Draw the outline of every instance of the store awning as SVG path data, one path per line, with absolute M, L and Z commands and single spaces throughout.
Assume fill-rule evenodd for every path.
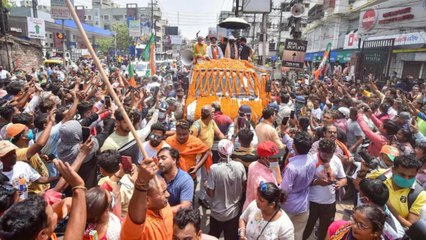
M 113 35 L 111 31 L 100 28 L 86 24 L 82 23 L 82 25 L 85 31 L 89 33 L 105 36 L 110 36 L 112 37 Z M 65 20 L 64 22 L 64 26 L 67 27 L 75 29 L 77 29 L 76 23 L 72 20 Z M 55 24 L 60 25 L 62 24 L 62 20 L 55 20 Z
M 349 61 L 350 61 L 352 53 L 355 51 L 353 50 L 332 50 L 330 53 L 330 62 L 334 62 L 338 61 L 340 63 L 345 63 Z M 306 53 L 305 56 L 305 61 L 314 62 L 320 62 L 322 59 L 324 52 L 322 51 L 320 52 Z

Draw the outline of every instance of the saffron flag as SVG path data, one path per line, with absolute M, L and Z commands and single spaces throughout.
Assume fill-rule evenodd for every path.
M 131 87 L 136 88 L 137 86 L 134 75 L 134 71 L 132 62 L 130 61 L 129 60 L 128 73 L 129 78 L 128 82 Z
M 151 49 L 153 44 L 155 44 L 155 37 L 153 33 L 152 33 L 150 38 L 142 54 L 142 59 L 143 57 L 144 61 L 148 61 L 150 58 Z
M 151 76 L 154 76 L 156 74 L 155 57 L 155 45 L 153 42 L 151 46 L 150 57 L 150 63 L 149 61 Z
M 155 61 L 155 37 L 153 32 L 142 54 L 142 58 L 146 61 L 149 61 L 149 66 L 150 68 L 149 75 L 152 76 L 156 74 Z
M 320 75 L 324 75 L 324 71 L 326 68 L 326 64 L 327 64 L 329 60 L 329 56 L 331 48 L 331 43 L 328 43 L 328 44 L 325 51 L 324 52 L 323 56 L 318 68 L 314 73 L 315 79 L 318 80 L 319 80 Z

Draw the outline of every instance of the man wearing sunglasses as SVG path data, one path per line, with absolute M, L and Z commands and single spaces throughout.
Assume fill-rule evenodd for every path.
M 147 139 L 142 145 L 149 158 L 152 158 L 157 157 L 159 150 L 165 147 L 170 147 L 170 145 L 165 142 L 165 139 L 166 129 L 163 123 L 157 122 L 151 126 L 151 131 Z

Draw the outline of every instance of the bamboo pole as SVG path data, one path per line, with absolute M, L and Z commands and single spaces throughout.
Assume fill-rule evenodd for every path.
M 90 54 L 99 72 L 104 83 L 107 87 L 107 89 L 125 120 L 130 129 L 130 130 L 133 135 L 138 147 L 144 158 L 145 159 L 149 157 L 143 148 L 141 139 L 139 137 L 134 127 L 123 106 L 115 92 L 97 56 L 84 30 L 72 4 L 70 0 L 65 0 L 68 8 L 84 42 L 89 51 Z M 159 186 L 158 178 L 155 177 L 154 180 L 157 186 Z

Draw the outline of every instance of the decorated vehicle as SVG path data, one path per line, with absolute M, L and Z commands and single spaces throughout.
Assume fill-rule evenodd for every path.
M 256 121 L 261 118 L 263 108 L 267 106 L 270 94 L 270 78 L 268 73 L 254 66 L 247 61 L 243 61 L 230 59 L 220 59 L 201 62 L 193 66 L 190 78 L 188 93 L 186 101 L 186 115 L 188 120 L 192 121 L 200 118 L 201 110 L 202 106 L 210 104 L 215 101 L 220 101 L 223 113 L 233 118 L 238 117 L 238 108 L 242 105 L 247 105 L 251 107 L 252 111 L 252 119 Z

